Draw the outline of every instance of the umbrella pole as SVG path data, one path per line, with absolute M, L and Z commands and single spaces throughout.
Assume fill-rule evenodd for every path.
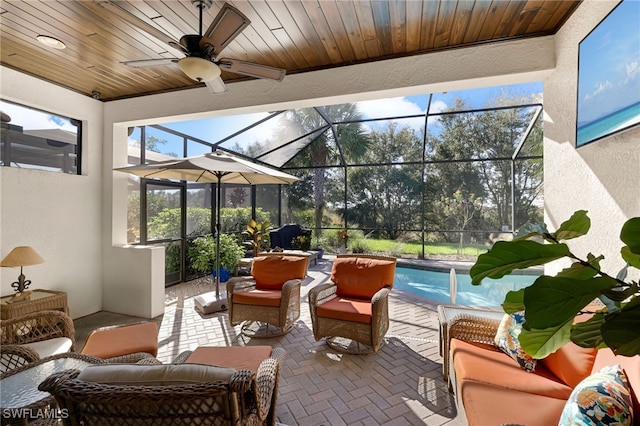
M 218 175 L 217 192 L 217 201 L 216 208 L 217 212 L 216 233 L 216 279 L 215 277 L 216 285 L 216 300 L 220 300 L 220 293 L 219 289 L 220 281 L 220 249 L 221 213 L 221 177 L 222 176 Z

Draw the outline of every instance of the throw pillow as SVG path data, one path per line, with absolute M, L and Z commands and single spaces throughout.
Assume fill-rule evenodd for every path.
M 531 372 L 535 371 L 536 360 L 524 351 L 521 347 L 519 343 L 518 337 L 522 330 L 522 325 L 524 322 L 524 313 L 514 313 L 513 315 L 505 314 L 500 324 L 495 337 L 495 345 L 512 358 L 526 371 Z
M 606 367 L 586 378 L 574 388 L 565 406 L 560 419 L 559 426 L 616 424 L 620 426 L 633 425 L 632 401 L 629 384 L 627 378 L 620 365 Z

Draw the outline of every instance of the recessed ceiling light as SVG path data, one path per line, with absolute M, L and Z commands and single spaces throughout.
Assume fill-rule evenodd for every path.
M 51 47 L 57 49 L 65 49 L 66 45 L 61 41 L 53 37 L 45 35 L 39 35 L 36 37 L 39 42 L 49 47 Z

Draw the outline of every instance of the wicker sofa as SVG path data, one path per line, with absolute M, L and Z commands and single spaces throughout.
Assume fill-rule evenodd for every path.
M 274 349 L 272 356 L 263 360 L 255 372 L 202 364 L 180 363 L 154 365 L 128 364 L 112 364 L 89 366 L 82 371 L 68 370 L 54 374 L 40 384 L 39 389 L 51 393 L 58 404 L 68 415 L 62 420 L 65 426 L 91 425 L 96 426 L 121 424 L 138 425 L 276 425 L 275 406 L 278 389 L 280 363 L 284 356 L 284 350 Z
M 600 350 L 581 348 L 571 342 L 544 359 L 538 360 L 534 372 L 528 372 L 521 368 L 518 363 L 494 345 L 494 339 L 501 320 L 462 314 L 452 321 L 449 328 L 449 379 L 455 392 L 458 408 L 463 410 L 470 426 L 516 424 L 531 426 L 545 426 L 557 424 L 572 390 L 585 378 L 605 366 L 620 364 L 624 370 L 631 386 L 634 413 L 640 413 L 640 356 L 631 357 L 615 356 L 609 348 Z M 634 424 L 640 425 L 640 416 L 636 415 Z

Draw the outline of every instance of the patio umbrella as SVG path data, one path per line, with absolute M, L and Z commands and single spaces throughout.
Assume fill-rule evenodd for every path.
M 134 174 L 140 177 L 157 179 L 180 180 L 202 183 L 217 183 L 216 226 L 216 299 L 219 300 L 220 264 L 220 229 L 221 184 L 225 183 L 238 184 L 289 184 L 300 179 L 289 174 L 219 151 L 198 156 L 168 160 L 154 163 L 117 168 L 113 170 Z

